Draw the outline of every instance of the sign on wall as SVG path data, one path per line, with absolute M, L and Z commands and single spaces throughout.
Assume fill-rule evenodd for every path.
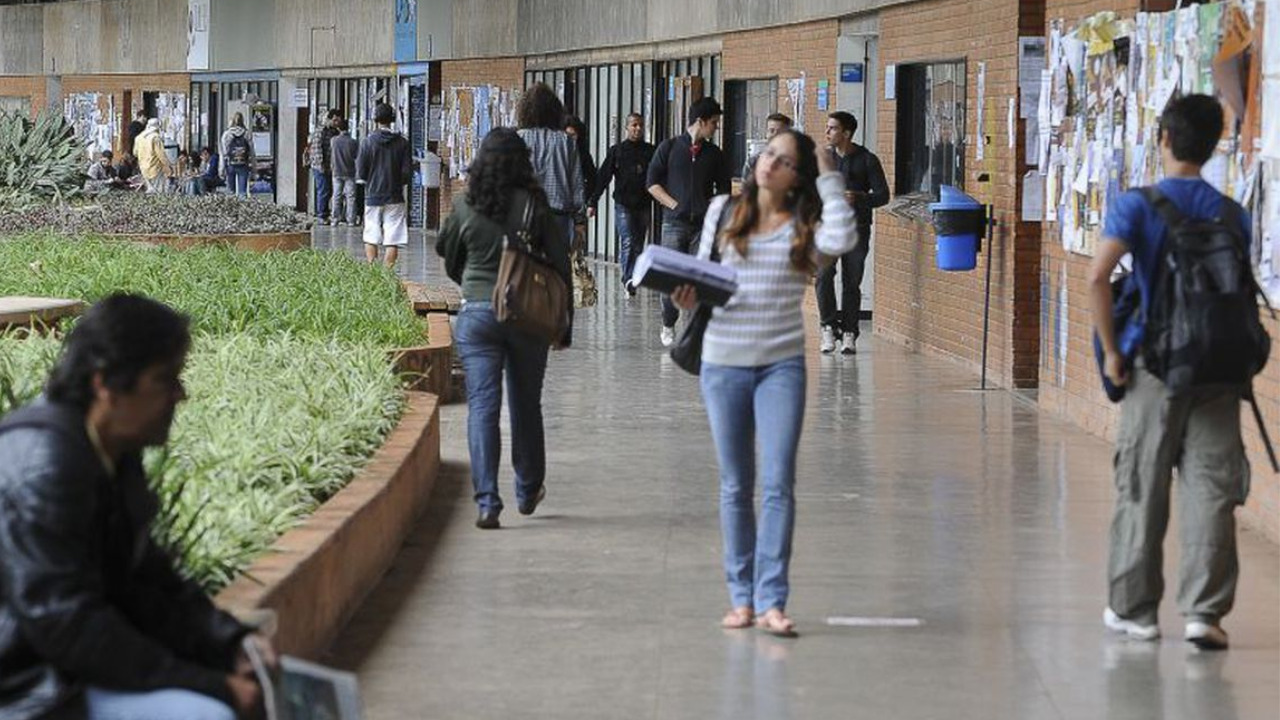
M 210 68 L 209 47 L 211 4 L 211 0 L 189 0 L 187 63 L 187 70 L 206 70 Z
M 394 0 L 395 4 L 394 45 L 394 58 L 396 62 L 410 62 L 417 59 L 417 33 L 418 5 L 417 0 Z

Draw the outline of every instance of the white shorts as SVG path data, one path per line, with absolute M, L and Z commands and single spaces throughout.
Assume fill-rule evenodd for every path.
M 408 233 L 406 209 L 406 203 L 398 203 L 379 206 L 366 206 L 364 217 L 363 242 L 370 245 L 403 247 L 408 245 Z

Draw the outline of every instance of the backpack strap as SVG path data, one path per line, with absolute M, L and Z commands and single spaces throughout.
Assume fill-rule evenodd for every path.
M 1186 216 L 1155 186 L 1146 186 L 1139 189 L 1142 195 L 1154 208 L 1170 229 L 1182 224 L 1186 220 Z

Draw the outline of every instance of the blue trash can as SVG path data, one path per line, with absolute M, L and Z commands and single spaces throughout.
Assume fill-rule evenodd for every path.
M 939 202 L 930 204 L 936 238 L 936 260 L 938 268 L 945 271 L 966 271 L 974 269 L 977 263 L 978 242 L 983 233 L 986 217 L 985 207 L 975 199 L 950 185 L 941 185 Z

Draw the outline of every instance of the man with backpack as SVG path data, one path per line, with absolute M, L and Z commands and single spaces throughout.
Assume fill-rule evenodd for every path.
M 1181 550 L 1178 604 L 1185 621 L 1185 639 L 1203 649 L 1226 649 L 1229 641 L 1220 621 L 1232 608 L 1239 571 L 1234 510 L 1245 501 L 1250 473 L 1241 435 L 1240 401 L 1252 398 L 1251 379 L 1266 362 L 1271 345 L 1258 317 L 1258 290 L 1249 260 L 1250 224 L 1246 211 L 1201 179 L 1201 167 L 1211 158 L 1224 127 L 1219 102 L 1205 95 L 1190 95 L 1172 101 L 1160 117 L 1159 147 L 1165 178 L 1155 186 L 1128 191 L 1113 201 L 1089 276 L 1093 320 L 1108 382 L 1124 391 L 1115 463 L 1116 502 L 1111 529 L 1108 606 L 1103 616 L 1105 627 L 1138 640 L 1155 640 L 1160 634 L 1156 613 L 1164 590 L 1162 541 L 1168 523 L 1172 470 L 1178 468 Z M 1133 319 L 1124 322 L 1126 339 L 1137 322 L 1141 338 L 1136 342 L 1118 342 L 1110 279 L 1123 255 L 1131 253 L 1139 301 Z
M 231 125 L 221 138 L 221 144 L 223 169 L 222 174 L 226 179 L 227 186 L 234 194 L 249 198 L 249 182 L 252 167 L 255 161 L 255 155 L 251 139 L 244 123 L 243 113 L 237 112 L 233 117 Z

